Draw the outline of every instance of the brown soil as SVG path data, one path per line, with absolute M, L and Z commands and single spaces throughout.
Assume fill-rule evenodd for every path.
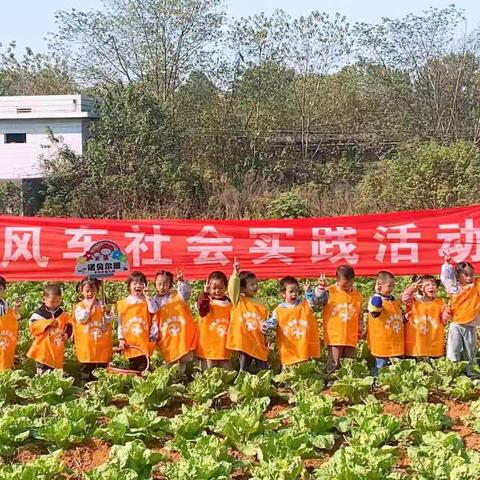
M 325 462 L 325 458 L 316 458 L 312 459 L 305 459 L 303 462 L 306 469 L 311 473 L 321 465 Z
M 26 445 L 19 448 L 16 453 L 14 459 L 14 463 L 18 463 L 27 464 L 33 461 L 39 456 L 45 453 L 38 445 L 32 445 Z
M 153 447 L 152 450 L 160 453 L 167 457 L 168 457 L 169 461 L 174 462 L 178 462 L 181 458 L 181 454 L 178 452 L 167 449 L 163 447 L 159 448 L 157 448 Z
M 346 415 L 346 411 L 348 407 L 348 405 L 344 404 L 335 404 L 333 408 L 333 413 L 335 416 L 342 417 Z
M 396 465 L 396 468 L 400 470 L 405 470 L 410 464 L 410 460 L 408 456 L 407 448 L 403 446 L 399 447 L 399 459 Z
M 402 404 L 398 404 L 394 402 L 387 400 L 383 402 L 383 405 L 384 413 L 392 415 L 396 417 L 400 417 L 404 415 L 406 411 L 406 406 Z
M 470 416 L 470 411 L 469 404 L 465 402 L 459 402 L 454 400 L 446 399 L 442 402 L 448 407 L 448 414 L 452 419 L 454 421 L 459 420 L 463 421 L 463 419 Z
M 269 408 L 265 414 L 266 418 L 272 419 L 277 417 L 285 411 L 290 410 L 292 407 L 288 405 L 278 404 L 270 407 Z
M 92 439 L 66 451 L 62 455 L 62 461 L 67 467 L 76 472 L 87 472 L 107 462 L 111 448 L 107 443 L 97 439 Z
M 163 407 L 158 410 L 158 415 L 161 416 L 169 418 L 173 418 L 177 415 L 181 414 L 181 404 L 176 404 L 172 405 Z

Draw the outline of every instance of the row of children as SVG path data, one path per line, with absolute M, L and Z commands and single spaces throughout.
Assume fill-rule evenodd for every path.
M 476 356 L 476 327 L 480 318 L 480 279 L 474 279 L 473 265 L 463 262 L 456 265 L 447 256 L 441 274 L 441 279 L 450 297 L 450 306 L 436 296 L 439 284 L 435 277 L 428 275 L 421 276 L 406 289 L 401 299 L 407 308 L 403 315 L 401 303 L 392 296 L 396 278 L 387 271 L 378 272 L 374 294 L 368 302 L 367 327 L 364 323 L 362 294 L 354 288 L 355 272 L 349 264 L 337 267 L 335 284 L 328 286 L 322 275 L 316 287 L 305 286 L 305 297 L 300 296 L 300 283 L 291 275 L 280 280 L 280 290 L 283 300 L 270 316 L 264 303 L 257 297 L 258 283 L 254 273 L 242 271 L 236 261 L 229 281 L 223 272 L 216 271 L 211 273 L 197 302 L 199 321 L 195 322 L 187 304 L 190 294 L 190 285 L 184 280 L 182 271 L 178 272 L 176 280 L 171 272 L 159 271 L 155 277 L 156 296 L 150 297 L 146 276 L 140 272 L 133 272 L 128 279 L 129 296 L 117 302 L 119 348 L 128 360 L 131 369 L 141 371 L 146 368 L 148 358 L 157 347 L 167 364 L 177 364 L 180 375 L 185 371 L 187 363 L 198 357 L 203 369 L 214 367 L 230 369 L 232 352 L 238 352 L 241 372 L 268 368 L 268 336 L 273 333 L 282 367 L 320 356 L 320 338 L 318 324 L 313 313 L 313 307 L 323 306 L 323 337 L 328 350 L 327 373 L 331 375 L 339 366 L 342 358 L 355 358 L 357 342 L 366 334 L 371 353 L 374 358 L 374 375 L 395 357 L 438 357 L 444 354 L 445 323 L 451 320 L 447 344 L 447 357 L 453 361 L 468 360 L 472 367 Z M 99 281 L 86 278 L 78 286 L 83 300 L 75 306 L 71 315 L 63 310 L 60 286 L 51 284 L 45 287 L 42 306 L 30 317 L 29 326 L 34 340 L 27 355 L 36 361 L 38 374 L 54 368 L 63 368 L 65 342 L 72 334 L 83 380 L 91 380 L 94 368 L 105 367 L 112 357 L 113 347 L 112 325 L 114 317 L 112 310 L 99 299 Z M 3 298 L 0 302 L 0 369 L 12 368 L 18 332 L 18 305 L 10 309 Z M 6 283 L 0 276 L 0 298 L 5 293 Z

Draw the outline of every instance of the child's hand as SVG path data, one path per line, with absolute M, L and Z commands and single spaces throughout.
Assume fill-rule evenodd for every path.
M 311 286 L 308 282 L 304 282 L 303 285 L 304 291 L 306 292 L 310 292 L 312 290 Z
M 175 281 L 178 282 L 183 282 L 184 280 L 184 268 L 180 267 L 182 268 L 177 268 L 176 273 L 176 277 Z
M 149 297 L 149 291 L 148 284 L 144 287 L 143 291 L 143 295 L 147 298 Z
M 447 251 L 443 251 L 444 261 L 444 262 L 449 264 L 454 265 L 455 263 Z
M 204 289 L 204 293 L 209 294 L 209 286 L 208 277 L 206 281 L 205 280 Z
M 325 290 L 327 287 L 327 281 L 324 273 L 321 273 L 318 281 L 317 286 L 320 290 Z
M 239 275 L 240 271 L 240 264 L 237 260 L 235 256 L 234 258 L 233 267 L 233 274 L 235 275 Z
M 96 301 L 96 297 L 91 297 L 93 298 L 85 299 L 84 301 L 87 306 L 87 308 L 91 311 Z
M 129 347 L 127 343 L 124 339 L 120 339 L 119 342 L 119 349 L 123 351 L 124 350 Z
M 262 334 L 265 335 L 267 335 L 269 333 L 268 324 L 265 322 L 263 322 L 260 329 Z
M 68 337 L 67 333 L 62 333 L 61 335 L 61 339 L 65 342 L 68 338 Z

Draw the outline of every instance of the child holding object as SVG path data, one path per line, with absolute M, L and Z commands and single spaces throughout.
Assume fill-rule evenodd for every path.
M 301 298 L 299 284 L 295 277 L 287 276 L 280 280 L 280 290 L 283 300 L 274 311 L 271 317 L 262 326 L 262 331 L 265 335 L 270 331 L 276 331 L 276 343 L 282 367 L 320 357 L 320 341 L 318 324 L 314 316 L 311 304 L 313 300 L 309 297 L 311 301 Z
M 38 376 L 50 370 L 57 369 L 63 369 L 65 342 L 71 336 L 73 331 L 69 314 L 65 312 L 61 306 L 62 298 L 62 292 L 60 286 L 55 284 L 48 284 L 44 287 L 43 294 L 43 303 L 31 316 L 29 322 L 29 328 L 34 340 L 26 356 L 36 361 L 36 372 Z
M 268 317 L 268 311 L 263 302 L 256 296 L 258 289 L 258 283 L 254 272 L 240 271 L 240 265 L 235 258 L 233 268 L 233 272 L 228 283 L 228 293 L 233 305 L 227 337 L 227 349 L 239 352 L 239 371 L 253 372 L 252 363 L 255 362 L 257 367 L 263 370 L 268 368 L 268 349 L 265 338 L 261 331 L 261 327 Z
M 406 288 L 402 296 L 402 302 L 406 304 L 407 310 L 405 328 L 405 355 L 411 357 L 415 357 L 427 359 L 431 357 L 440 357 L 444 355 L 444 346 L 445 324 L 450 318 L 450 310 L 443 300 L 437 297 L 438 286 L 441 282 L 431 275 L 425 275 L 418 277 L 414 277 L 414 281 L 410 286 Z
M 150 341 L 152 334 L 152 319 L 156 311 L 155 301 L 149 296 L 148 287 L 148 283 L 146 277 L 142 272 L 134 271 L 129 276 L 127 280 L 127 284 L 130 294 L 125 298 L 117 302 L 118 324 L 118 334 L 119 346 L 125 356 L 129 362 L 129 368 L 140 372 L 146 370 L 148 363 L 148 358 L 153 353 L 154 343 Z
M 198 343 L 196 351 L 196 355 L 200 358 L 202 370 L 214 367 L 219 367 L 227 370 L 231 370 L 231 351 L 227 349 L 227 334 L 230 322 L 230 316 L 232 305 L 230 299 L 226 296 L 227 286 L 227 277 L 222 271 L 214 271 L 209 276 L 205 285 L 204 292 L 199 297 L 197 301 L 197 306 L 199 313 L 199 330 Z
M 97 298 L 100 287 L 100 281 L 97 279 L 91 279 L 87 277 L 81 281 L 78 288 L 83 300 L 75 305 L 73 319 L 73 330 L 75 349 L 77 358 L 81 366 L 81 379 L 85 381 L 90 381 L 94 379 L 92 371 L 98 368 L 105 368 L 112 357 L 112 329 L 113 313 L 110 308 Z
M 18 300 L 14 308 L 9 307 L 8 303 L 3 299 L 6 291 L 7 285 L 5 278 L 0 277 L 0 371 L 8 370 L 13 367 L 14 360 L 18 336 L 18 321 L 20 317 L 19 312 L 20 303 Z
M 193 360 L 193 356 L 197 343 L 197 328 L 187 303 L 190 296 L 190 284 L 184 280 L 183 269 L 177 271 L 176 279 L 177 289 L 173 291 L 174 281 L 173 273 L 166 271 L 160 271 L 156 273 L 155 282 L 157 294 L 153 299 L 156 311 L 153 321 L 150 340 L 155 341 L 165 362 L 169 365 L 177 364 L 177 374 L 184 376 L 187 364 Z
M 470 263 L 462 262 L 455 265 L 450 256 L 446 255 L 441 271 L 441 280 L 451 300 L 452 320 L 449 329 L 447 341 L 447 359 L 456 362 L 463 360 L 468 361 L 467 375 L 474 376 L 472 368 L 476 363 L 477 341 L 476 329 L 480 322 L 480 279 L 474 277 L 474 268 Z
M 404 329 L 401 306 L 400 302 L 394 298 L 392 294 L 395 284 L 395 278 L 390 272 L 384 271 L 380 271 L 377 276 L 375 290 L 375 294 L 370 298 L 368 306 L 369 317 L 368 320 L 368 332 L 367 336 L 369 348 L 375 362 L 373 372 L 373 376 L 378 376 L 379 369 L 389 364 L 393 358 L 404 356 Z
M 316 293 L 320 303 L 324 305 L 323 310 L 323 320 L 324 340 L 328 349 L 328 353 L 326 370 L 328 375 L 338 369 L 342 358 L 356 358 L 356 346 L 363 332 L 362 297 L 361 293 L 354 288 L 355 271 L 350 265 L 340 265 L 336 271 L 336 283 L 326 288 L 325 279 L 321 277 Z

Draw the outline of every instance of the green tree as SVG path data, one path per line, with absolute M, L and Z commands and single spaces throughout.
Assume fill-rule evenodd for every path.
M 78 89 L 73 80 L 66 62 L 57 56 L 49 54 L 35 54 L 31 49 L 27 48 L 23 57 L 19 58 L 16 52 L 16 46 L 15 42 L 11 42 L 3 52 L 0 45 L 0 95 L 48 95 L 69 94 L 76 93 Z
M 90 83 L 106 85 L 122 85 L 140 82 L 150 92 L 166 101 L 171 99 L 178 88 L 190 73 L 198 69 L 207 69 L 217 40 L 220 36 L 224 15 L 221 0 L 105 0 L 103 11 L 61 11 L 56 14 L 58 30 L 52 37 L 52 44 L 70 60 L 82 79 Z
M 94 125 L 92 131 L 93 136 L 87 145 L 84 159 L 60 150 L 58 158 L 45 162 L 46 186 L 46 206 L 50 206 L 54 199 L 65 198 L 70 213 L 77 216 L 121 218 L 125 217 L 182 216 L 196 212 L 202 205 L 203 193 L 200 175 L 191 163 L 180 159 L 178 142 L 169 125 L 165 110 L 157 98 L 149 94 L 139 87 L 131 86 L 109 90 L 106 94 L 100 107 L 100 118 Z
M 367 212 L 443 208 L 479 202 L 480 194 L 480 150 L 472 143 L 461 141 L 445 145 L 433 141 L 428 143 L 419 142 L 403 145 L 395 156 L 373 165 L 358 186 L 358 207 L 360 211 Z

